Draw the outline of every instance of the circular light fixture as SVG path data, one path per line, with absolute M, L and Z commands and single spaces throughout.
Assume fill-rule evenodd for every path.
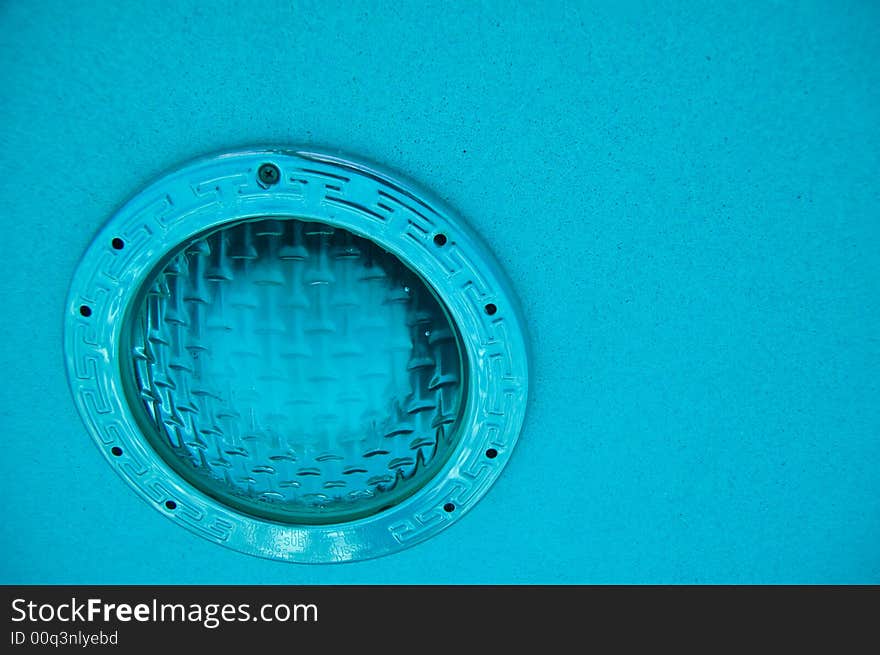
M 73 279 L 67 305 L 65 348 L 69 380 L 78 409 L 105 457 L 140 495 L 162 512 L 205 538 L 254 555 L 300 562 L 330 562 L 363 559 L 392 552 L 433 535 L 459 517 L 485 493 L 509 457 L 523 422 L 527 393 L 527 357 L 521 317 L 499 266 L 461 220 L 411 185 L 363 164 L 312 152 L 265 149 L 202 158 L 163 177 L 127 203 L 106 224 L 86 252 Z

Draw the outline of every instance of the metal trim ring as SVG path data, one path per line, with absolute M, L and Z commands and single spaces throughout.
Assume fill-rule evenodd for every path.
M 522 318 L 505 277 L 492 256 L 461 219 L 412 185 L 368 166 L 341 158 L 301 150 L 265 148 L 200 158 L 162 177 L 130 200 L 105 224 L 86 251 L 74 275 L 66 306 L 64 345 L 69 384 L 79 412 L 104 457 L 136 492 L 156 509 L 193 532 L 216 543 L 256 556 L 305 563 L 354 561 L 392 553 L 434 535 L 460 517 L 484 495 L 510 457 L 524 419 L 528 386 L 528 358 Z M 351 522 L 313 525 L 279 523 L 244 514 L 208 496 L 185 481 L 149 446 L 126 399 L 120 356 L 126 313 L 144 280 L 168 254 L 194 236 L 227 223 L 255 217 L 292 217 L 325 222 L 374 241 L 422 276 L 445 305 L 459 331 L 468 364 L 466 403 L 460 421 L 461 439 L 442 469 L 418 492 L 389 509 Z

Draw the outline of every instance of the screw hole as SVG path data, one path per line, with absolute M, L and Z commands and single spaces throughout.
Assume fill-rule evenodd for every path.
M 258 170 L 258 179 L 265 185 L 273 185 L 279 181 L 280 177 L 280 171 L 274 164 L 268 163 L 264 163 Z
M 123 450 L 119 447 L 115 446 L 111 448 L 111 452 L 114 456 L 118 457 L 122 455 L 123 454 Z
M 174 500 L 169 500 L 165 502 L 165 504 L 166 508 L 170 510 L 174 510 L 177 508 L 177 504 Z
M 454 511 L 455 510 L 455 506 L 453 503 L 449 502 L 444 505 L 443 508 L 445 512 L 450 513 Z
M 87 305 L 82 305 L 79 309 L 80 314 L 85 317 L 89 317 L 92 313 L 92 309 Z
M 493 448 L 488 448 L 485 453 L 486 457 L 492 459 L 496 458 L 498 454 L 497 450 Z
M 484 309 L 485 309 L 486 314 L 490 315 L 494 315 L 497 311 L 497 306 L 494 304 L 490 303 L 485 305 Z
M 120 238 L 116 237 L 118 238 L 113 238 L 111 242 L 112 247 L 116 250 L 120 250 L 124 248 L 124 241 Z
M 436 246 L 440 247 L 444 246 L 447 242 L 447 238 L 443 233 L 439 233 L 434 236 L 433 241 Z

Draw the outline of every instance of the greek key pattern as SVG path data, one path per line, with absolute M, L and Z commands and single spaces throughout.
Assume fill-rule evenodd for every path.
M 419 541 L 445 528 L 483 495 L 507 460 L 523 422 L 527 390 L 527 361 L 522 326 L 512 300 L 493 264 L 482 261 L 480 248 L 461 223 L 402 184 L 351 162 L 309 153 L 259 151 L 204 159 L 166 176 L 125 205 L 101 230 L 79 265 L 69 297 L 65 341 L 69 376 L 78 408 L 95 441 L 123 478 L 154 506 L 199 535 L 242 551 L 297 561 L 338 561 L 382 554 Z M 197 235 L 226 222 L 257 216 L 289 216 L 327 222 L 363 235 L 396 254 L 428 281 L 448 308 L 459 329 L 469 362 L 473 362 L 461 429 L 467 430 L 445 470 L 401 505 L 363 520 L 329 526 L 277 525 L 239 513 L 190 489 L 146 442 L 120 389 L 120 324 L 135 293 L 163 256 Z M 274 163 L 282 173 L 278 183 L 268 189 L 259 183 L 255 171 L 264 160 Z M 125 249 L 115 250 L 110 243 L 117 236 L 125 241 Z M 252 540 L 272 539 L 274 550 Z M 485 457 L 489 446 L 499 451 L 498 457 Z M 443 233 L 446 242 L 440 248 L 433 239 Z M 316 552 L 307 550 L 316 543 L 327 545 Z M 498 312 L 487 312 L 486 303 L 493 303 Z

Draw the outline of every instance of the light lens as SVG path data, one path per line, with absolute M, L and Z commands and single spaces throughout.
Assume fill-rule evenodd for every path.
M 464 403 L 464 350 L 443 306 L 425 282 L 398 259 L 369 240 L 330 225 L 291 218 L 238 221 L 193 240 L 174 253 L 148 279 L 133 306 L 127 335 L 130 342 L 130 403 L 155 449 L 179 474 L 198 489 L 243 512 L 288 523 L 340 523 L 364 517 L 394 506 L 426 484 L 438 471 L 460 439 L 457 423 Z

